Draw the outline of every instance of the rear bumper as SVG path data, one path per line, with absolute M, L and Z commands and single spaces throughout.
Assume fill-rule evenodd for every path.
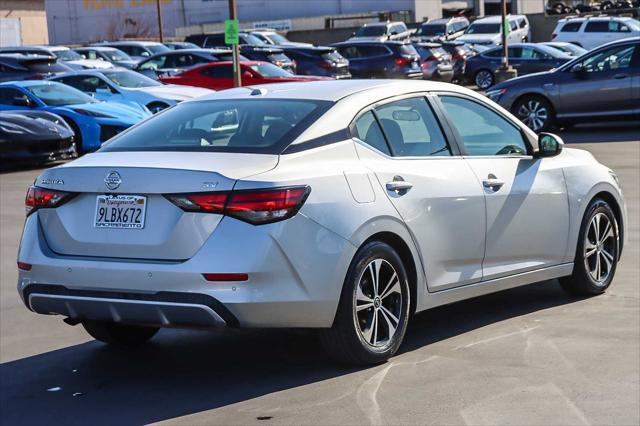
M 143 294 L 88 290 L 72 290 L 60 285 L 29 284 L 23 289 L 24 304 L 32 311 L 42 314 L 60 314 L 77 321 L 90 320 L 110 321 L 123 324 L 136 324 L 163 327 L 200 327 L 204 328 L 233 327 L 238 325 L 238 319 L 213 297 L 201 294 L 170 292 L 162 292 L 150 294 Z
M 116 320 L 172 327 L 195 328 L 238 325 L 244 327 L 323 328 L 332 325 L 345 275 L 356 248 L 347 240 L 300 214 L 288 220 L 267 225 L 255 226 L 230 218 L 224 218 L 194 256 L 184 261 L 163 261 L 63 255 L 53 252 L 47 243 L 37 212 L 27 218 L 18 256 L 19 261 L 32 265 L 31 270 L 19 270 L 17 288 L 26 305 L 36 313 L 50 313 L 79 318 Z M 207 281 L 202 273 L 247 273 L 248 281 Z M 225 321 L 219 322 L 215 314 Z M 320 240 L 321 244 L 309 243 Z

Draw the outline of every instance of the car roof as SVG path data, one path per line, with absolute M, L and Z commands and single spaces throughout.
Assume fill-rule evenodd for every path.
M 0 83 L 0 86 L 14 86 L 26 88 L 33 86 L 45 84 L 62 84 L 62 83 L 50 81 L 48 80 L 18 80 L 20 81 L 16 81 Z
M 128 45 L 146 46 L 155 45 L 162 45 L 162 43 L 150 41 L 107 41 L 109 42 L 99 43 L 98 42 L 99 46 L 100 44 L 109 46 Z
M 426 91 L 449 90 L 453 87 L 457 90 L 465 90 L 453 85 L 439 82 L 420 80 L 362 80 L 355 79 L 351 80 L 328 80 L 300 82 L 275 83 L 229 89 L 198 98 L 195 102 L 201 101 L 223 99 L 244 99 L 253 97 L 252 92 L 255 88 L 266 89 L 260 94 L 260 98 L 283 99 L 293 99 L 327 101 L 336 102 L 347 97 L 361 93 L 371 96 L 389 97 L 397 95 L 403 92 L 421 92 Z
M 116 48 L 109 46 L 82 46 L 80 47 L 75 48 L 72 50 L 92 50 L 103 51 L 107 51 L 120 50 Z
M 493 16 L 487 16 L 476 20 L 471 24 L 478 23 L 500 23 L 502 19 L 500 15 L 497 15 Z M 525 16 L 523 15 L 507 15 L 507 18 L 515 18 L 513 19 L 521 18 L 525 18 Z

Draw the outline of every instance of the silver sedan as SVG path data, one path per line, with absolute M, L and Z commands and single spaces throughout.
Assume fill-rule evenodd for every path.
M 160 327 L 300 327 L 317 329 L 330 356 L 354 364 L 384 362 L 400 348 L 410 315 L 443 304 L 557 277 L 568 293 L 592 295 L 604 292 L 611 284 L 624 243 L 625 206 L 616 175 L 584 151 L 564 148 L 559 136 L 534 133 L 511 114 L 479 94 L 454 85 L 422 81 L 363 81 L 355 80 L 279 84 L 228 90 L 181 103 L 112 138 L 97 152 L 44 172 L 29 190 L 26 199 L 27 217 L 18 258 L 18 289 L 27 307 L 37 313 L 62 315 L 69 324 L 81 323 L 94 338 L 111 344 L 134 345 L 150 339 Z

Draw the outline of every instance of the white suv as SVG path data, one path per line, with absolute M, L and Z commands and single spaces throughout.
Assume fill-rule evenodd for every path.
M 381 22 L 366 24 L 356 31 L 349 40 L 383 41 L 390 40 L 400 40 L 407 39 L 411 34 L 404 22 L 396 21 L 398 22 Z
M 502 25 L 500 16 L 491 16 L 482 18 L 476 20 L 465 30 L 465 34 L 457 38 L 457 40 L 472 44 L 499 45 L 502 43 L 501 38 Z M 509 32 L 507 38 L 509 43 L 514 43 L 527 42 L 531 39 L 530 26 L 527 17 L 523 15 L 508 15 L 507 19 L 509 23 Z
M 590 50 L 606 43 L 621 39 L 640 36 L 640 21 L 627 17 L 585 17 L 583 18 L 565 18 L 558 21 L 557 25 L 552 34 L 551 39 L 555 42 L 569 42 Z

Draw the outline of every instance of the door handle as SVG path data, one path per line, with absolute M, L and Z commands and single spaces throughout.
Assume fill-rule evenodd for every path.
M 495 191 L 499 190 L 504 184 L 504 181 L 500 179 L 494 177 L 490 177 L 488 178 L 483 180 L 483 187 L 491 189 Z
M 395 181 L 387 182 L 386 185 L 386 189 L 389 191 L 395 192 L 399 194 L 400 195 L 404 195 L 407 191 L 413 187 L 413 184 L 409 182 L 402 180 L 393 180 Z
M 612 77 L 615 79 L 622 79 L 627 78 L 627 74 L 617 74 Z

